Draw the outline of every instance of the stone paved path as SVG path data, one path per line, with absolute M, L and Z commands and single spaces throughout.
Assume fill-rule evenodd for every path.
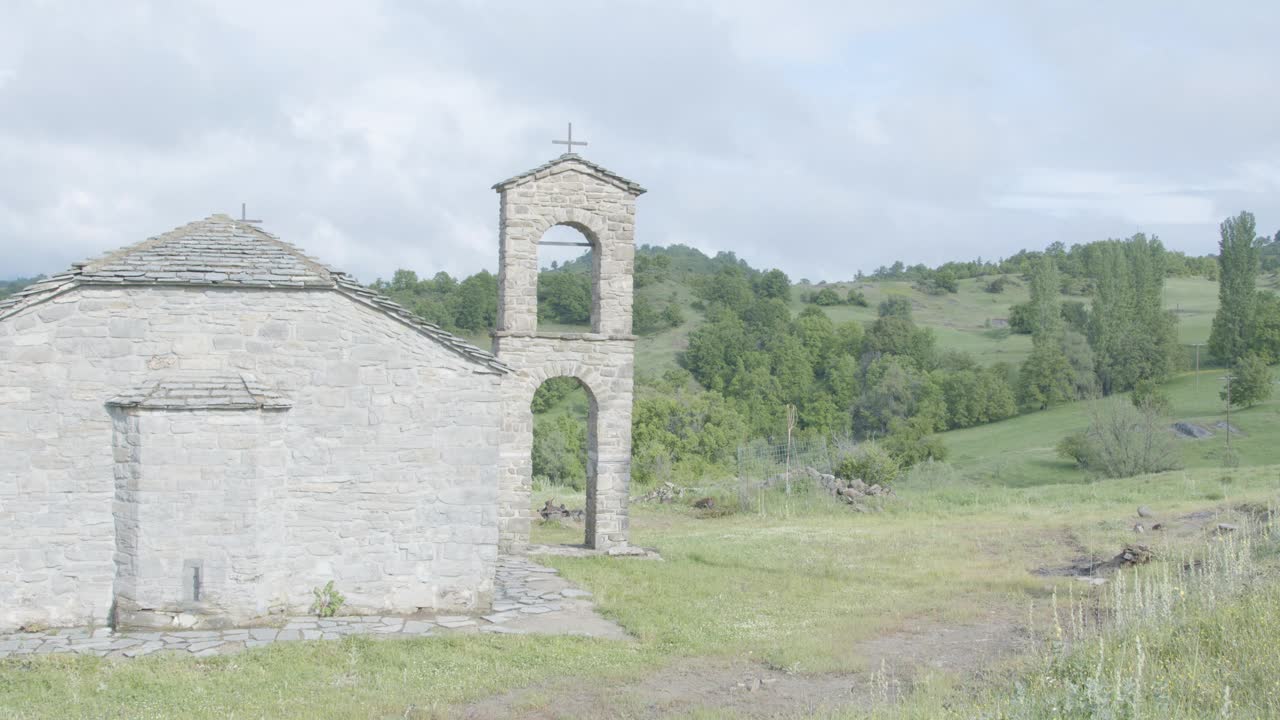
M 499 558 L 492 610 L 485 615 L 383 616 L 349 616 L 320 619 L 314 616 L 293 616 L 279 626 L 216 630 L 132 631 L 115 632 L 108 628 L 59 628 L 43 632 L 0 635 L 0 658 L 57 653 L 75 653 L 117 658 L 130 658 L 160 652 L 169 652 L 199 656 L 226 654 L 275 642 L 307 640 L 334 641 L 353 634 L 381 638 L 423 637 L 449 633 L 481 632 L 519 634 L 580 634 L 626 640 L 627 636 L 621 628 L 597 615 L 586 591 L 573 587 L 553 570 L 522 557 L 511 556 Z

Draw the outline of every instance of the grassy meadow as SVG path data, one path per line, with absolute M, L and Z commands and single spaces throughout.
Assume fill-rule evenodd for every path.
M 42 657 L 0 662 L 0 712 L 6 717 L 448 717 L 463 703 L 514 688 L 538 687 L 529 712 L 563 694 L 628 683 L 690 659 L 744 658 L 798 675 L 869 672 L 863 643 L 908 625 L 961 623 L 995 617 L 1017 628 L 1047 611 L 1055 593 L 1082 592 L 1070 579 L 1039 576 L 1032 569 L 1062 564 L 1083 551 L 1104 559 L 1132 540 L 1132 509 L 1143 503 L 1162 516 L 1280 498 L 1280 467 L 1222 470 L 1203 468 L 1130 479 L 1002 487 L 975 481 L 942 466 L 911 475 L 881 512 L 857 515 L 823 497 L 769 495 L 764 510 L 706 517 L 686 505 L 635 505 L 633 520 L 634 541 L 661 550 L 664 561 L 547 558 L 563 575 L 593 592 L 600 611 L 633 634 L 634 642 L 476 635 L 385 641 L 351 638 L 338 643 L 289 643 L 218 658 L 145 658 L 121 663 L 83 657 Z M 534 540 L 563 541 L 577 537 L 560 529 L 538 526 Z M 1170 537 L 1162 551 L 1171 557 L 1175 543 L 1201 540 Z M 622 691 L 617 710 L 624 717 L 630 707 Z

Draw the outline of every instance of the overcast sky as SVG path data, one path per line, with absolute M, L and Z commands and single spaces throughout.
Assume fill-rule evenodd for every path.
M 401 267 L 464 274 L 497 266 L 497 198 L 490 185 L 553 158 L 568 120 L 590 145 L 581 154 L 649 188 L 639 201 L 638 242 L 734 251 L 758 267 L 780 266 L 794 278 L 841 279 L 899 258 L 909 263 L 1007 255 L 1019 249 L 1155 232 L 1171 247 L 1199 254 L 1214 252 L 1219 220 L 1244 208 L 1256 213 L 1261 234 L 1280 230 L 1280 4 L 1273 2 L 854 2 L 850 0 L 629 0 L 291 3 L 256 0 L 64 2 L 0 0 L 0 277 L 49 272 L 215 212 L 238 213 L 242 200 L 267 229 L 367 282 Z

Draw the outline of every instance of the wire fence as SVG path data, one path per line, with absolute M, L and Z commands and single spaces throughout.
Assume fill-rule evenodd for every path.
M 832 474 L 834 465 L 832 444 L 824 437 L 795 439 L 789 444 L 771 444 L 764 441 L 754 441 L 737 449 L 737 473 L 739 503 L 744 507 L 753 506 L 763 491 L 782 487 L 788 494 L 794 491 L 808 491 L 818 482 L 817 474 Z

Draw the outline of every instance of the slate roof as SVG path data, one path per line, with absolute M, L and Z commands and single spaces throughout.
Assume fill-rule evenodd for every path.
M 499 191 L 508 189 L 530 179 L 548 176 L 557 168 L 568 163 L 576 163 L 584 166 L 604 179 L 611 182 L 619 188 L 632 193 L 637 196 L 647 192 L 641 185 L 583 158 L 575 153 L 566 153 L 549 162 L 496 184 L 492 188 Z
M 108 405 L 128 408 L 194 410 L 214 409 L 219 410 L 237 410 L 254 409 L 281 410 L 290 408 L 293 404 L 287 398 L 263 386 L 251 374 L 158 379 L 146 382 L 140 386 L 108 401 Z
M 235 220 L 224 214 L 216 214 L 106 255 L 73 265 L 71 269 L 34 284 L 0 302 L 0 322 L 33 305 L 44 302 L 80 286 L 191 286 L 290 289 L 330 289 L 403 323 L 490 372 L 506 373 L 511 370 L 493 355 L 419 317 L 387 297 L 360 285 L 354 278 L 304 255 L 300 250 L 252 224 Z

